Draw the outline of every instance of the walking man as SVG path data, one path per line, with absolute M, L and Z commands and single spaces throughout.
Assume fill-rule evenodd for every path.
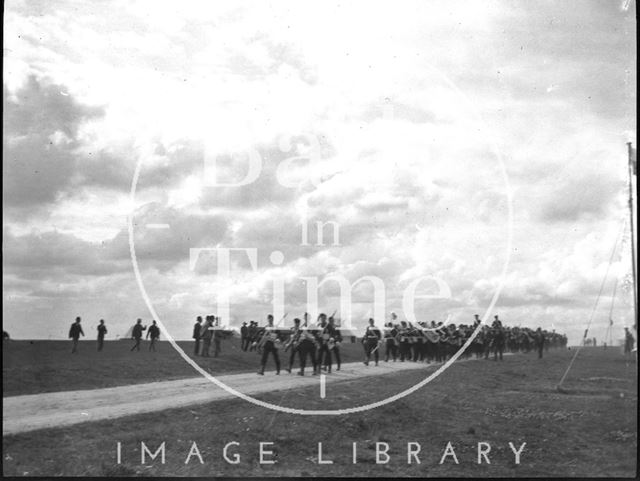
M 343 339 L 339 329 L 335 328 L 335 322 L 333 317 L 330 317 L 328 322 L 331 329 L 333 329 L 333 342 L 330 341 L 329 346 L 329 350 L 333 352 L 336 360 L 336 370 L 339 371 L 341 367 L 340 345 Z
M 211 344 L 213 333 L 213 316 L 206 316 L 204 325 L 201 331 L 201 337 L 203 341 L 203 344 L 201 356 L 204 357 L 209 357 L 209 351 Z
M 368 367 L 371 355 L 374 354 L 375 365 L 378 366 L 379 356 L 378 350 L 382 337 L 379 329 L 374 326 L 374 321 L 371 317 L 369 320 L 369 324 L 366 329 L 363 341 L 364 341 L 365 353 L 366 357 L 364 363 Z
M 313 368 L 312 374 L 315 375 L 319 373 L 319 367 L 316 360 L 316 346 L 317 342 L 314 334 L 307 326 L 308 315 L 305 312 L 305 325 L 301 328 L 298 348 L 300 363 L 300 370 L 297 374 L 303 376 L 307 357 L 309 357 Z
M 243 351 L 247 351 L 249 343 L 249 330 L 246 322 L 243 322 L 243 323 L 240 330 L 241 338 L 241 350 Z
M 331 357 L 330 343 L 331 339 L 334 339 L 335 330 L 331 325 L 327 323 L 327 318 L 326 314 L 322 313 L 318 316 L 318 320 L 320 335 L 320 348 L 317 357 L 317 361 L 320 368 L 326 371 L 331 374 L 332 356 Z
M 265 326 L 262 337 L 259 342 L 262 346 L 262 350 L 261 366 L 258 372 L 259 375 L 264 375 L 264 372 L 269 354 L 272 353 L 276 366 L 276 374 L 280 375 L 280 362 L 276 346 L 277 334 L 276 330 L 273 324 L 273 316 L 269 313 L 267 320 L 267 326 Z
M 147 332 L 147 336 L 146 337 L 151 339 L 151 342 L 149 346 L 149 351 L 156 351 L 155 346 L 155 344 L 160 335 L 160 330 L 156 324 L 156 320 L 153 320 L 152 323 Z
M 492 324 L 492 338 L 494 353 L 494 362 L 499 358 L 501 362 L 503 359 L 503 353 L 505 345 L 505 333 L 502 324 L 497 315 L 495 315 L 494 320 Z
M 195 324 L 194 324 L 192 337 L 194 340 L 194 355 L 197 356 L 200 350 L 200 343 L 202 323 L 202 317 L 198 316 Z
M 215 322 L 213 328 L 213 336 L 212 334 L 214 345 L 214 357 L 218 357 L 221 351 L 222 328 L 219 326 L 220 318 L 218 317 L 212 316 Z
M 69 332 L 69 338 L 72 339 L 72 349 L 71 353 L 78 353 L 78 344 L 80 335 L 84 336 L 84 333 L 80 324 L 81 320 L 81 317 L 76 317 L 75 322 L 71 326 Z
M 98 326 L 97 327 L 98 334 L 97 341 L 97 349 L 98 351 L 102 351 L 103 347 L 105 334 L 107 333 L 107 329 L 104 323 L 104 319 L 101 319 Z
M 542 360 L 544 347 L 545 342 L 545 338 L 543 333 L 540 327 L 538 327 L 536 333 L 535 340 L 536 338 L 536 345 L 538 352 L 538 358 Z
M 287 372 L 291 373 L 292 371 L 296 353 L 298 352 L 299 343 L 300 339 L 302 333 L 300 325 L 301 321 L 299 318 L 294 318 L 294 325 L 291 329 L 289 339 L 285 348 L 285 352 L 290 349 L 289 362 Z
M 146 330 L 146 326 L 142 326 L 142 319 L 138 319 L 132 330 L 132 336 L 135 342 L 134 346 L 132 347 L 130 351 L 134 351 L 135 350 L 140 351 L 140 344 L 142 337 L 143 331 Z

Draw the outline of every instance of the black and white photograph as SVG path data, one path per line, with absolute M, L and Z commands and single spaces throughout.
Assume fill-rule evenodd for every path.
M 630 0 L 183 0 L 6 0 L 3 12 L 3 477 L 392 478 L 637 478 L 638 389 L 637 330 L 637 4 Z

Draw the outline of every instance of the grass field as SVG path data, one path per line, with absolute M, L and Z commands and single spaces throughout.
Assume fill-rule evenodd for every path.
M 148 352 L 148 341 L 142 343 L 141 352 L 129 352 L 134 341 L 106 341 L 103 352 L 97 352 L 95 341 L 81 341 L 78 354 L 71 354 L 71 341 L 13 341 L 3 342 L 3 396 L 108 387 L 198 376 L 197 372 L 183 360 L 168 342 L 158 342 L 156 352 Z M 238 339 L 222 341 L 222 354 L 219 358 L 192 356 L 199 365 L 215 375 L 233 373 L 258 371 L 260 356 L 255 352 L 244 352 L 240 350 Z M 362 344 L 343 342 L 341 348 L 342 362 L 361 361 L 363 353 Z M 178 343 L 189 356 L 193 351 L 193 343 L 188 341 Z M 280 356 L 285 368 L 288 361 L 288 353 Z M 273 365 L 270 359 L 270 370 Z
M 427 386 L 398 401 L 372 411 L 336 417 L 300 416 L 279 413 L 236 400 L 223 401 L 188 409 L 178 409 L 70 427 L 3 437 L 4 475 L 199 476 L 461 476 L 469 477 L 556 476 L 584 477 L 603 476 L 635 477 L 637 466 L 637 376 L 635 359 L 625 359 L 618 349 L 583 348 L 560 394 L 555 388 L 574 351 L 554 351 L 540 361 L 532 355 L 508 356 L 503 362 L 477 361 L 456 364 Z M 265 394 L 260 398 L 277 403 L 302 404 L 308 409 L 331 408 L 342 403 L 361 405 L 379 397 L 379 391 L 398 391 L 424 377 L 424 372 L 411 372 L 354 381 L 320 399 L 316 388 Z M 167 462 L 140 463 L 140 441 L 145 442 L 153 452 L 164 440 Z M 274 465 L 259 464 L 259 442 L 273 442 L 278 462 Z M 241 444 L 230 451 L 241 454 L 239 465 L 226 464 L 222 456 L 223 446 L 232 440 Z M 375 442 L 389 443 L 389 464 L 375 464 Z M 420 464 L 407 464 L 406 442 L 421 443 Z M 477 442 L 491 443 L 490 464 L 477 465 Z M 447 442 L 452 444 L 460 464 L 455 464 L 451 457 L 439 464 Z M 203 456 L 203 465 L 194 456 L 189 464 L 184 463 L 194 440 Z M 515 465 L 509 442 L 517 447 L 526 442 L 519 465 Z M 318 465 L 317 443 L 323 442 L 325 456 L 335 463 Z M 116 442 L 122 442 L 122 464 L 116 464 Z M 357 465 L 351 462 L 352 441 L 358 443 Z

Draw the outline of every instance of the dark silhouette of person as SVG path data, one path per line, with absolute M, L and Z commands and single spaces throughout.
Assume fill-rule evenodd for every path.
M 203 341 L 201 356 L 204 357 L 208 357 L 210 356 L 209 352 L 212 340 L 213 332 L 213 323 L 214 321 L 213 316 L 209 315 L 205 317 L 205 322 L 201 330 L 201 337 Z
M 340 330 L 335 327 L 335 319 L 331 316 L 328 320 L 329 325 L 333 330 L 333 341 L 330 345 L 330 349 L 333 353 L 333 355 L 336 361 L 336 369 L 338 372 L 341 368 L 341 363 L 340 346 L 343 340 Z
M 535 339 L 536 341 L 536 345 L 538 352 L 538 358 L 542 360 L 544 349 L 545 341 L 545 337 L 540 327 L 538 327 L 536 331 Z
M 198 356 L 200 349 L 201 330 L 202 326 L 202 317 L 198 316 L 194 325 L 193 330 L 192 338 L 194 339 L 194 355 Z
M 241 349 L 246 352 L 249 346 L 249 329 L 246 322 L 243 322 L 243 324 L 240 330 L 241 338 Z
M 147 332 L 146 338 L 150 337 L 151 341 L 149 347 L 149 351 L 156 351 L 155 346 L 156 342 L 158 339 L 160 335 L 160 330 L 157 325 L 155 320 L 153 320 L 152 323 Z
M 625 336 L 624 353 L 627 354 L 631 353 L 633 351 L 634 343 L 634 338 L 632 334 L 629 329 L 629 328 L 625 327 Z
M 132 330 L 132 338 L 134 339 L 135 343 L 131 349 L 131 351 L 137 350 L 138 352 L 140 349 L 140 344 L 142 337 L 143 331 L 146 330 L 146 326 L 142 326 L 142 319 L 138 319 Z
M 280 374 L 280 362 L 275 342 L 277 339 L 277 333 L 273 324 L 274 318 L 270 313 L 267 319 L 267 325 L 264 330 L 263 335 L 259 343 L 262 344 L 262 349 L 263 349 L 261 361 L 261 366 L 258 372 L 259 375 L 264 375 L 264 372 L 269 354 L 272 353 L 276 366 L 276 374 Z
M 98 326 L 97 327 L 98 334 L 97 341 L 97 349 L 98 351 L 102 351 L 104 343 L 104 339 L 106 332 L 107 334 L 107 329 L 104 323 L 104 319 L 101 319 Z
M 364 334 L 363 341 L 365 349 L 365 359 L 364 364 L 368 366 L 370 361 L 371 354 L 374 354 L 375 365 L 377 366 L 379 361 L 379 355 L 378 351 L 380 340 L 381 342 L 382 336 L 380 330 L 375 327 L 374 323 L 374 319 L 370 318 L 369 320 L 369 324 L 366 329 Z
M 214 346 L 214 357 L 218 357 L 221 351 L 222 330 L 219 324 L 220 322 L 220 317 L 213 316 L 214 320 L 213 333 L 213 337 L 212 335 Z
M 76 317 L 75 322 L 71 326 L 69 332 L 69 338 L 72 339 L 72 349 L 71 353 L 78 353 L 78 344 L 80 335 L 84 336 L 84 333 L 80 324 L 81 322 L 81 317 Z

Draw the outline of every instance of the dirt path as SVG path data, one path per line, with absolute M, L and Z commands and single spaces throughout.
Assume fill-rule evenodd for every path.
M 65 426 L 85 422 L 116 418 L 130 415 L 206 403 L 233 397 L 230 393 L 201 377 L 180 380 L 157 382 L 91 390 L 72 391 L 3 397 L 3 436 L 40 429 Z M 303 377 L 283 371 L 278 377 L 272 370 L 263 377 L 253 373 L 234 374 L 219 376 L 219 380 L 241 392 L 250 395 L 273 391 L 279 391 L 316 385 L 320 396 L 320 377 L 308 375 Z M 362 362 L 344 364 L 341 370 L 325 376 L 326 385 L 368 376 L 376 376 L 405 370 L 426 369 L 435 365 L 410 362 L 381 363 L 377 366 L 365 366 Z

